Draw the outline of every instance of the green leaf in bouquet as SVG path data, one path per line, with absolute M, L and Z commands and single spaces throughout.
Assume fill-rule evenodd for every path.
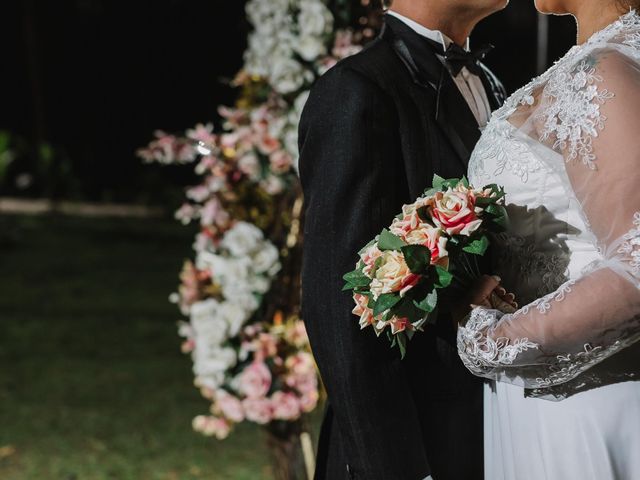
M 488 207 L 488 206 L 493 204 L 497 201 L 496 200 L 495 198 L 487 197 L 477 197 L 476 200 L 475 204 L 477 207 L 484 208 Z
M 437 280 L 437 288 L 447 288 L 452 283 L 453 279 L 453 275 L 446 269 L 440 266 L 436 266 Z
M 343 291 L 351 290 L 356 288 L 369 286 L 372 280 L 364 274 L 362 268 L 358 268 L 342 276 L 346 283 L 343 289 Z
M 379 297 L 375 303 L 373 307 L 373 315 L 377 316 L 385 312 L 393 307 L 399 303 L 402 299 L 399 294 L 395 293 L 390 293 L 388 294 L 384 294 Z
M 469 244 L 463 248 L 463 251 L 474 255 L 485 255 L 486 251 L 489 246 L 489 240 L 486 235 L 482 237 L 473 241 Z
M 460 182 L 457 183 L 461 183 L 464 187 L 469 188 L 470 186 L 470 184 L 466 176 L 463 176 L 460 181 Z
M 421 310 L 425 312 L 430 313 L 434 311 L 437 305 L 438 299 L 437 290 L 433 289 L 425 298 L 420 301 L 414 301 L 414 305 Z
M 441 191 L 440 189 L 436 188 L 429 188 L 425 190 L 422 195 L 421 198 L 426 198 L 434 196 L 437 192 Z
M 431 251 L 426 247 L 422 245 L 408 245 L 401 248 L 408 267 L 413 274 L 422 274 L 429 268 L 431 261 Z
M 492 204 L 487 207 L 485 211 L 494 217 L 493 222 L 502 228 L 507 228 L 508 216 L 507 211 L 505 207 L 501 205 Z
M 443 189 L 444 184 L 446 181 L 445 179 L 436 174 L 435 174 L 433 178 L 432 183 L 433 188 L 438 190 L 439 191 Z
M 395 235 L 385 228 L 381 233 L 378 240 L 378 248 L 382 251 L 388 251 L 392 250 L 397 251 L 402 250 L 400 249 L 407 244 L 399 237 Z
M 397 344 L 399 348 L 401 357 L 401 359 L 404 359 L 406 355 L 407 349 L 407 345 L 408 339 L 404 331 L 394 336 L 397 338 Z

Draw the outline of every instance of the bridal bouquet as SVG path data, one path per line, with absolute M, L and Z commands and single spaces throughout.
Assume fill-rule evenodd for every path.
M 413 203 L 403 207 L 402 213 L 393 220 L 392 224 L 359 252 L 360 258 L 354 270 L 344 276 L 346 291 L 353 291 L 355 304 L 353 313 L 360 317 L 360 328 L 373 327 L 378 336 L 386 331 L 393 346 L 399 347 L 403 358 L 406 352 L 407 341 L 434 315 L 439 303 L 438 290 L 451 289 L 455 285 L 464 288 L 481 275 L 477 258 L 485 254 L 490 243 L 488 234 L 503 230 L 508 219 L 504 204 L 504 190 L 496 185 L 489 185 L 479 189 L 472 187 L 465 178 L 446 180 L 435 175 L 432 187 Z

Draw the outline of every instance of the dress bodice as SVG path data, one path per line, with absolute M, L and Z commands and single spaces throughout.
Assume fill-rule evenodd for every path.
M 472 184 L 477 185 L 496 183 L 505 189 L 510 221 L 507 230 L 494 239 L 494 269 L 501 277 L 506 288 L 515 293 L 520 302 L 528 303 L 555 290 L 568 280 L 579 278 L 585 267 L 598 258 L 599 254 L 596 240 L 589 230 L 564 168 L 564 158 L 515 128 L 507 119 L 496 116 L 486 128 L 472 156 L 469 166 L 469 177 Z

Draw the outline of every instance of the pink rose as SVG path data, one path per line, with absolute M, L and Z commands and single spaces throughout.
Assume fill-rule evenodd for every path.
M 434 222 L 450 235 L 464 235 L 469 236 L 479 228 L 482 222 L 478 217 L 475 206 L 476 196 L 475 191 L 460 185 L 454 189 L 450 188 L 445 192 L 437 192 L 429 202 L 430 206 L 430 212 Z
M 249 398 L 258 398 L 266 396 L 271 386 L 272 380 L 272 376 L 268 367 L 263 362 L 253 362 L 242 372 L 239 378 L 239 392 Z
M 265 359 L 276 356 L 278 349 L 277 340 L 272 334 L 263 332 L 259 334 L 257 339 L 254 342 L 255 360 L 262 363 Z
M 192 425 L 194 430 L 207 436 L 214 436 L 220 440 L 227 438 L 231 429 L 231 424 L 224 419 L 211 416 L 198 416 L 193 419 Z
M 300 404 L 296 396 L 292 393 L 286 393 L 279 391 L 273 394 L 271 398 L 273 409 L 273 415 L 275 419 L 290 421 L 299 418 L 301 411 Z
M 286 329 L 285 334 L 285 338 L 287 342 L 299 348 L 305 347 L 308 343 L 308 338 L 305 326 L 303 321 L 297 320 L 293 325 Z
M 257 145 L 258 149 L 262 154 L 266 155 L 270 155 L 280 148 L 282 147 L 279 140 L 271 136 L 267 132 L 257 139 Z
M 228 419 L 235 423 L 243 422 L 244 418 L 244 411 L 240 400 L 234 396 L 223 390 L 221 390 L 215 393 L 215 407 Z
M 246 419 L 259 424 L 262 425 L 266 424 L 272 421 L 273 417 L 273 412 L 272 403 L 269 399 L 263 398 L 247 398 L 242 401 L 242 406 L 245 412 Z
M 277 150 L 271 154 L 269 158 L 272 171 L 279 174 L 285 173 L 290 170 L 293 160 L 290 154 L 283 150 Z
M 399 292 L 401 296 L 416 285 L 420 278 L 419 275 L 413 274 L 407 265 L 402 253 L 395 251 L 384 251 L 380 257 L 382 261 L 379 267 L 373 273 L 373 279 L 370 285 L 370 289 L 375 300 L 384 294 Z
M 285 365 L 289 372 L 285 379 L 287 385 L 301 393 L 317 390 L 318 386 L 317 381 L 317 376 L 315 364 L 312 355 L 306 352 L 302 352 L 290 357 L 286 360 Z
M 317 389 L 303 393 L 299 400 L 301 409 L 303 412 L 308 413 L 314 410 L 317 406 L 319 399 L 319 393 Z

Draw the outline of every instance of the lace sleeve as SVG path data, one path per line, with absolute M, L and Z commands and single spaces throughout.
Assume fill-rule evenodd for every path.
M 475 309 L 464 326 L 459 329 L 458 346 L 463 362 L 474 374 L 530 388 L 545 388 L 567 382 L 594 365 L 640 339 L 640 167 L 640 72 L 634 59 L 615 51 L 603 50 L 575 64 L 569 73 L 563 72 L 550 79 L 538 99 L 539 106 L 532 110 L 530 123 L 537 125 L 538 138 L 548 149 L 548 155 L 564 160 L 569 197 L 577 200 L 601 253 L 600 258 L 578 278 L 563 285 L 556 291 L 510 314 L 484 309 Z

